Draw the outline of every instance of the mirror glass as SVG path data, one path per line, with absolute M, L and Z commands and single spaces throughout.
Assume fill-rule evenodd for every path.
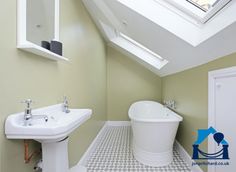
M 55 30 L 55 0 L 26 0 L 27 7 L 26 14 L 26 37 L 27 41 L 31 42 L 40 46 L 41 46 L 41 41 L 49 41 L 49 42 L 55 38 L 54 32 Z

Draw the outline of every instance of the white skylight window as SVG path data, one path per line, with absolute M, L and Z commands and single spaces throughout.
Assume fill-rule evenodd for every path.
M 135 60 L 146 67 L 152 71 L 156 73 L 158 73 L 157 71 L 161 69 L 163 67 L 168 63 L 168 61 L 156 53 L 146 47 L 140 43 L 131 38 L 125 34 L 106 24 L 99 20 L 102 30 L 105 35 L 106 38 L 109 42 L 110 43 L 117 48 L 117 47 L 122 50 L 129 53 L 133 58 Z
M 110 40 L 111 42 L 124 50 L 128 52 L 136 57 L 135 60 L 139 62 L 153 71 L 159 70 L 163 67 L 168 63 L 168 61 L 156 53 L 144 46 L 128 36 L 121 32 L 117 31 L 117 37 Z
M 228 4 L 231 0 L 164 0 L 166 1 L 160 0 L 154 0 L 162 4 L 164 2 L 170 4 L 178 9 L 182 12 L 192 17 L 198 21 L 202 22 L 200 23 L 205 23 L 211 18 Z

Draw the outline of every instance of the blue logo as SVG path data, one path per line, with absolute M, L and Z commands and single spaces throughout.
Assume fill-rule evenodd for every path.
M 224 138 L 224 134 L 220 132 L 218 132 L 212 127 L 208 128 L 210 129 L 202 129 L 198 130 L 198 137 L 197 141 L 193 144 L 193 154 L 192 159 L 214 159 L 212 160 L 221 159 L 229 159 L 228 151 L 228 147 L 229 147 L 228 143 Z M 222 147 L 223 148 L 219 151 L 215 153 L 206 153 L 202 151 L 199 149 L 199 145 L 207 138 L 211 135 L 211 133 L 213 137 L 215 142 L 217 143 L 217 145 Z

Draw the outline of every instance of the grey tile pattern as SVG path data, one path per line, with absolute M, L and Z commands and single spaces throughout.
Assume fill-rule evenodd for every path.
M 164 167 L 154 167 L 146 166 L 142 164 L 135 160 L 132 154 L 131 141 L 131 127 L 127 126 L 117 127 L 112 126 L 108 126 L 105 130 L 105 134 L 104 134 L 99 138 L 99 142 L 96 147 L 95 150 L 90 157 L 87 163 L 87 168 L 88 172 L 191 172 L 188 166 L 180 156 L 174 148 L 174 158 L 173 162 L 169 165 Z

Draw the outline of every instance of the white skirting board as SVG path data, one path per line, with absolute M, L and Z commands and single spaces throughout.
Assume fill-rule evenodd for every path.
M 68 171 L 71 172 L 87 172 L 87 168 L 85 166 L 81 166 L 77 165 L 73 167 Z
M 175 144 L 176 148 L 178 152 L 184 161 L 188 164 L 191 169 L 191 172 L 203 172 L 201 168 L 197 165 L 192 166 L 192 163 L 193 161 L 191 157 L 187 152 L 176 139 Z
M 77 165 L 78 166 L 86 166 L 87 162 L 87 161 L 89 158 L 91 154 L 95 149 L 98 141 L 99 141 L 99 139 L 103 134 L 105 130 L 105 129 L 107 126 L 107 122 L 106 122 L 99 132 L 98 134 L 88 148 L 81 158 Z
M 108 121 L 105 123 L 109 126 L 131 126 L 131 122 L 129 121 Z
M 95 139 L 93 141 L 90 145 L 86 152 L 85 152 L 80 160 L 76 166 L 72 168 L 81 167 L 82 165 L 82 167 L 86 166 L 88 160 L 90 156 L 95 149 L 100 137 L 104 134 L 105 128 L 108 126 L 129 126 L 131 125 L 130 121 L 107 121 L 99 132 Z M 193 160 L 192 159 L 190 155 L 187 152 L 180 144 L 177 140 L 175 143 L 177 151 L 178 151 L 180 155 L 190 167 L 191 168 L 191 172 L 203 172 L 201 168 L 198 166 L 197 165 L 193 166 L 192 165 Z
M 87 172 L 86 164 L 92 152 L 95 150 L 97 142 L 98 142 L 100 136 L 102 136 L 104 132 L 107 125 L 107 122 L 105 122 L 105 123 L 102 128 L 101 128 L 99 132 L 88 148 L 81 158 L 79 162 L 75 166 L 70 169 L 70 172 Z

